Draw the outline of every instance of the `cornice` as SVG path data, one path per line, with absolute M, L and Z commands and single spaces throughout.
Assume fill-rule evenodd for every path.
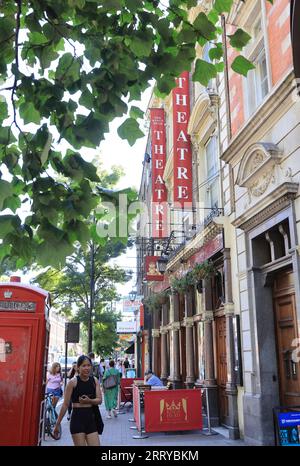
M 299 187 L 298 183 L 288 182 L 284 183 L 275 190 L 276 199 L 274 201 L 274 192 L 271 193 L 251 208 L 235 219 L 232 223 L 232 225 L 243 230 L 248 231 L 274 215 L 284 208 L 287 207 L 296 196 Z
M 204 245 L 209 241 L 214 238 L 223 231 L 223 227 L 212 222 L 200 232 L 181 250 L 171 259 L 169 260 L 166 271 L 172 271 L 175 269 L 188 259 L 194 254 Z

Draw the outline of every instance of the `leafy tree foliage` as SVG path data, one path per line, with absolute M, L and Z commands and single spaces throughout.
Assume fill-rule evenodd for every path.
M 65 268 L 61 271 L 51 268 L 41 273 L 35 278 L 34 283 L 51 292 L 53 304 L 62 314 L 77 322 L 82 322 L 90 338 L 88 350 L 104 351 L 104 346 L 109 353 L 113 348 L 117 340 L 116 327 L 116 322 L 119 318 L 118 314 L 107 310 L 107 305 L 119 298 L 116 288 L 116 284 L 125 282 L 132 277 L 119 267 L 107 265 L 109 260 L 119 255 L 126 250 L 127 245 L 116 240 L 109 240 L 104 247 L 98 245 L 94 249 L 91 242 L 86 248 L 78 246 L 75 253 L 67 259 Z M 92 342 L 94 332 L 94 346 Z
M 220 37 L 219 16 L 231 10 L 234 0 L 215 0 L 210 14 L 200 12 L 192 25 L 188 19 L 188 10 L 197 5 L 197 0 L 169 0 L 164 3 L 156 0 L 6 0 L 0 2 L 0 77 L 4 97 L 0 102 L 0 156 L 1 162 L 0 195 L 0 209 L 6 212 L 0 218 L 0 260 L 8 255 L 19 258 L 18 267 L 37 259 L 41 264 L 61 262 L 74 251 L 74 244 L 77 240 L 84 245 L 93 231 L 93 226 L 87 225 L 86 220 L 99 201 L 99 191 L 95 190 L 94 183 L 102 184 L 94 166 L 82 157 L 84 147 L 96 148 L 109 130 L 109 124 L 114 118 L 129 114 L 128 118 L 119 128 L 119 136 L 128 140 L 131 145 L 143 135 L 138 122 L 142 115 L 134 103 L 155 78 L 157 84 L 156 93 L 167 95 L 175 85 L 175 78 L 182 72 L 190 69 L 195 57 L 195 45 L 211 42 L 215 45 L 210 52 L 213 63 L 197 59 L 193 79 L 204 84 L 221 69 L 223 53 Z M 231 45 L 239 50 L 248 42 L 249 36 L 238 29 L 230 38 Z M 235 59 L 234 70 L 246 75 L 252 64 L 242 56 Z M 25 217 L 20 215 L 21 206 L 29 211 Z

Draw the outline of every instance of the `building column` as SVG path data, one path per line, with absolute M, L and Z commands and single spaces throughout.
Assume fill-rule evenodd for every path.
M 226 390 L 225 392 L 228 398 L 228 422 L 229 434 L 231 439 L 236 439 L 240 437 L 238 419 L 238 408 L 237 399 L 238 393 L 236 384 L 235 361 L 234 327 L 233 325 L 234 311 L 234 306 L 232 296 L 231 260 L 230 253 L 230 249 L 226 248 L 223 252 L 224 260 L 225 303 L 224 307 L 226 319 L 226 343 L 227 365 L 227 377 Z
M 206 388 L 205 392 L 206 396 L 205 405 L 209 401 L 209 406 L 210 418 L 211 426 L 219 426 L 219 412 L 218 407 L 219 403 L 218 398 L 218 388 L 217 383 L 215 378 L 214 363 L 213 335 L 213 311 L 205 311 L 202 318 L 204 322 L 204 349 L 205 371 L 204 387 Z
M 167 339 L 168 331 L 165 327 L 161 327 L 160 331 L 161 337 L 161 372 L 160 377 L 164 384 L 166 384 L 168 379 L 169 374 L 168 367 L 168 360 L 167 355 L 168 357 L 167 346 Z
M 160 369 L 158 361 L 159 361 L 160 342 L 159 340 L 160 336 L 160 332 L 159 329 L 152 329 L 152 343 L 153 341 L 152 348 L 152 366 L 153 364 L 152 371 L 156 374 L 154 375 L 160 376 Z
M 179 297 L 176 291 L 172 290 L 170 298 L 171 310 L 171 326 L 170 324 L 172 335 L 172 346 L 170 349 L 171 366 L 170 375 L 170 380 L 172 383 L 174 388 L 181 388 L 180 363 L 180 343 L 179 334 L 180 330 L 179 313 Z
M 193 388 L 195 383 L 194 364 L 194 346 L 193 342 L 194 338 L 193 335 L 193 330 L 194 324 L 193 317 L 186 317 L 184 323 L 186 330 L 186 379 L 185 384 L 187 388 Z
M 213 327 L 214 315 L 212 309 L 212 298 L 211 279 L 204 279 L 204 286 L 205 309 L 202 315 L 202 320 L 204 323 L 204 360 L 205 372 L 204 385 L 206 388 L 205 392 L 208 399 L 210 415 L 211 426 L 215 426 L 219 425 L 219 413 L 218 388 L 215 376 L 214 361 L 214 352 Z
M 194 365 L 194 341 L 193 330 L 194 324 L 193 317 L 193 298 L 192 294 L 194 291 L 194 287 L 190 287 L 192 288 L 188 289 L 185 295 L 185 316 L 184 323 L 186 330 L 186 378 L 185 385 L 189 388 L 193 388 L 195 382 Z
M 169 368 L 168 353 L 169 355 L 168 346 L 168 329 L 167 327 L 169 322 L 168 313 L 168 306 L 166 303 L 162 305 L 162 325 L 160 329 L 161 337 L 161 379 L 166 385 L 169 375 Z
M 159 329 L 160 325 L 160 308 L 158 308 L 153 311 L 153 318 L 152 339 L 152 369 L 154 373 L 158 376 L 160 376 L 160 368 L 159 359 L 160 349 L 160 339 L 159 341 L 160 333 Z

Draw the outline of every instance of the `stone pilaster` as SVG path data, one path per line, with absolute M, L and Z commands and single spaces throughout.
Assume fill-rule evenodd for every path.
M 173 373 L 170 374 L 170 378 L 173 384 L 174 389 L 175 388 L 180 388 L 182 383 L 181 379 L 180 370 L 180 322 L 173 322 L 171 325 L 171 329 L 173 336 Z
M 160 313 L 160 309 L 155 309 L 153 312 L 153 327 L 151 337 L 152 335 L 152 369 L 154 373 L 158 376 L 160 376 L 160 337 L 159 324 L 160 320 L 159 317 Z
M 205 405 L 207 405 L 207 399 L 209 403 L 210 420 L 211 426 L 215 426 L 219 425 L 218 395 L 218 388 L 215 376 L 214 365 L 213 333 L 213 322 L 214 320 L 213 311 L 209 310 L 205 310 L 202 315 L 202 319 L 204 322 L 204 348 L 205 370 L 205 376 L 203 385 L 206 387 L 205 394 L 207 398 L 205 400 Z
M 169 374 L 168 365 L 168 350 L 167 346 L 168 338 L 167 340 L 168 334 L 168 329 L 164 327 L 161 327 L 160 331 L 161 337 L 161 375 L 160 377 L 163 382 L 166 383 L 168 379 Z
M 227 423 L 228 425 L 230 438 L 235 439 L 239 438 L 238 410 L 237 399 L 238 392 L 236 384 L 235 361 L 234 329 L 233 325 L 234 311 L 234 305 L 232 301 L 232 291 L 231 266 L 230 249 L 225 248 L 223 252 L 224 256 L 225 293 L 225 305 L 224 305 L 226 320 L 226 343 L 227 365 L 227 377 L 226 390 L 225 392 L 228 398 L 228 418 Z
M 193 388 L 195 382 L 194 363 L 194 351 L 193 332 L 194 322 L 193 317 L 186 317 L 184 321 L 184 325 L 186 329 L 186 378 L 185 385 L 189 388 Z

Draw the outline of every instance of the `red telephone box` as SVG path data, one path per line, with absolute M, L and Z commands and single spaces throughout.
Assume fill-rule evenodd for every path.
M 38 445 L 41 439 L 43 403 L 45 388 L 48 352 L 49 333 L 50 327 L 49 320 L 50 298 L 49 293 L 37 287 L 20 283 L 19 277 L 11 277 L 11 281 L 7 283 L 0 283 L 0 420 L 0 445 Z

